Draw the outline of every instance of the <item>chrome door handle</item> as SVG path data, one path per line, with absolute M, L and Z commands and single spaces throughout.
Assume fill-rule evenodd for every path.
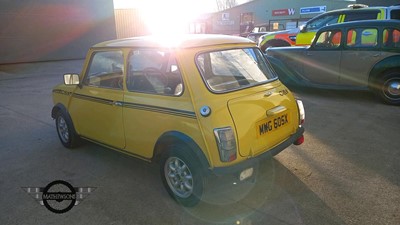
M 114 104 L 116 106 L 123 106 L 123 103 L 118 101 L 115 101 Z

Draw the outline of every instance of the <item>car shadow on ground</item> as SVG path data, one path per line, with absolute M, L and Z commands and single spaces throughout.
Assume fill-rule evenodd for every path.
M 257 171 L 256 179 L 239 184 L 224 182 L 230 178 L 218 178 L 218 182 L 214 183 L 207 194 L 211 193 L 211 199 L 206 197 L 206 200 L 195 207 L 185 209 L 187 215 L 183 218 L 184 224 L 191 224 L 197 221 L 201 224 L 272 224 L 276 225 L 283 224 L 343 224 L 343 221 L 311 190 L 297 177 L 277 160 L 271 159 L 262 162 Z
M 336 90 L 320 89 L 307 87 L 293 86 L 287 86 L 291 91 L 298 95 L 302 95 L 313 96 L 322 98 L 330 100 L 341 101 L 354 101 L 358 103 L 377 103 L 384 104 L 375 94 L 370 91 L 364 90 Z
M 120 154 L 87 142 L 80 150 L 80 154 L 84 154 L 101 164 L 106 163 L 105 167 L 113 168 L 113 174 L 118 171 L 118 177 L 108 177 L 107 173 L 103 174 L 104 182 L 124 183 L 124 191 L 109 187 L 103 190 L 106 196 L 119 196 L 112 191 L 122 191 L 138 204 L 151 210 L 151 204 L 156 204 L 152 210 L 163 208 L 159 213 L 158 218 L 154 218 L 151 223 L 161 221 L 167 224 L 258 224 L 343 224 L 340 218 L 315 194 L 289 170 L 278 161 L 274 159 L 264 161 L 256 169 L 256 178 L 240 183 L 231 176 L 211 177 L 206 180 L 206 187 L 204 199 L 195 207 L 186 208 L 179 205 L 169 196 L 162 186 L 158 165 L 154 163 L 150 163 Z M 113 198 L 121 205 L 130 199 L 117 199 Z M 113 211 L 109 209 L 108 214 Z M 146 214 L 146 210 L 141 212 Z M 128 218 L 122 219 L 128 221 Z

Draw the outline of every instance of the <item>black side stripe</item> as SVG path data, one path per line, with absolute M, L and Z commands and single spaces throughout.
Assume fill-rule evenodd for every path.
M 156 112 L 178 116 L 185 117 L 189 118 L 196 119 L 196 116 L 194 112 L 181 110 L 174 109 L 162 107 L 139 104 L 131 103 L 123 102 L 124 107 L 134 109 L 143 110 L 147 111 Z
M 74 93 L 73 96 L 74 97 L 78 98 L 79 99 L 91 101 L 103 104 L 112 105 L 114 101 L 107 99 L 100 98 L 96 97 L 93 97 L 85 95 L 78 94 Z
M 191 111 L 179 110 L 175 109 L 156 106 L 152 106 L 148 105 L 131 103 L 125 102 L 119 102 L 121 103 L 123 107 L 133 109 L 148 111 L 161 113 L 166 114 L 183 117 L 189 118 L 196 119 L 196 117 L 195 113 Z M 112 105 L 114 104 L 114 101 L 107 99 L 100 98 L 83 95 L 74 93 L 73 96 L 74 97 L 84 100 L 91 101 L 103 104 Z
M 65 91 L 60 89 L 55 89 L 51 92 L 65 95 L 71 96 L 72 94 L 72 92 Z

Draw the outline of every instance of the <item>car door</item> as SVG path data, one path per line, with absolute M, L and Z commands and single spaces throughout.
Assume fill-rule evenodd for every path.
M 103 144 L 118 148 L 124 148 L 125 144 L 125 140 L 123 126 L 122 110 L 123 92 L 123 73 L 124 63 L 122 50 L 103 50 L 92 52 L 89 64 L 84 72 L 84 77 L 81 84 L 76 90 L 73 95 L 70 103 L 69 110 L 74 123 L 75 127 L 80 135 Z
M 363 87 L 368 85 L 368 81 L 369 73 L 372 67 L 378 62 L 384 58 L 386 53 L 381 51 L 378 41 L 378 29 L 374 28 L 370 28 L 359 28 L 349 29 L 347 32 L 347 36 L 345 45 L 345 49 L 342 54 L 340 84 L 343 85 L 347 85 Z
M 342 51 L 341 50 L 341 30 L 334 30 L 332 31 L 326 31 L 319 34 L 316 40 L 310 48 L 305 51 L 303 66 L 304 70 L 303 75 L 308 81 L 313 84 L 330 85 L 334 85 L 338 84 L 340 73 L 339 67 L 340 65 Z
M 176 129 L 177 120 L 185 121 L 194 117 L 194 113 L 184 110 L 191 108 L 190 99 L 186 96 L 182 96 L 183 90 L 182 78 L 177 65 L 170 51 L 157 49 L 145 48 L 147 49 L 135 49 L 131 51 L 128 57 L 128 67 L 126 83 L 127 89 L 124 96 L 124 125 L 126 140 L 126 145 L 125 150 L 136 155 L 146 158 L 151 158 L 153 154 L 153 150 L 158 138 L 173 127 Z

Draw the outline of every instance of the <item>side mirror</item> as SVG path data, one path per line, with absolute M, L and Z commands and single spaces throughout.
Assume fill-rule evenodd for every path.
M 303 26 L 300 26 L 300 32 L 303 33 L 307 32 L 307 29 L 305 25 L 301 25 Z
M 79 75 L 77 74 L 64 74 L 64 84 L 69 85 L 79 85 Z

